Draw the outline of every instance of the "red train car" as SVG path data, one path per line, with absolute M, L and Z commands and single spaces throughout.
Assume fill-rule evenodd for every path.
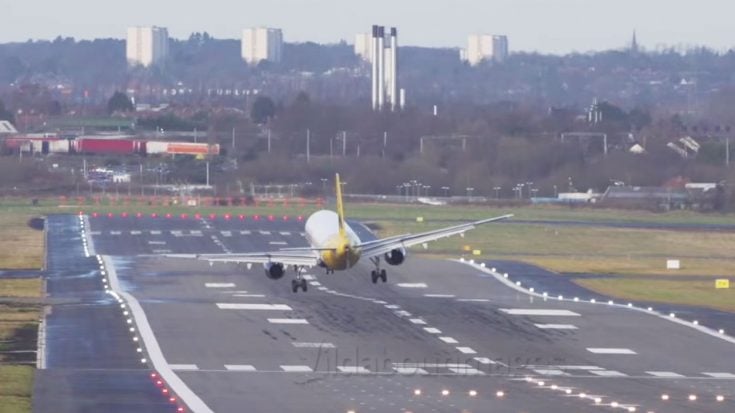
M 129 154 L 144 153 L 144 146 L 142 142 L 138 140 L 120 139 L 83 138 L 79 138 L 74 143 L 74 149 L 76 153 L 99 154 Z

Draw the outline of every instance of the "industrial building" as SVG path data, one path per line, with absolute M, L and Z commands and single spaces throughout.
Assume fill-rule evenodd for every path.
M 280 62 L 282 57 L 283 37 L 281 29 L 260 27 L 256 28 L 250 28 L 244 29 L 241 44 L 242 58 L 249 64 L 256 64 L 262 61 L 267 61 L 276 63 Z
M 373 25 L 370 40 L 370 49 L 372 52 L 371 66 L 372 94 L 371 92 L 373 110 L 381 111 L 385 109 L 389 109 L 394 112 L 399 107 L 402 109 L 405 105 L 405 91 L 398 88 L 398 79 L 397 79 L 399 56 L 398 51 L 398 37 L 396 27 L 390 28 L 390 32 L 386 33 L 385 27 Z
M 373 54 L 373 48 L 372 37 L 370 33 L 359 33 L 355 35 L 354 51 L 355 55 L 359 56 L 362 60 L 368 62 L 372 62 Z
M 153 26 L 149 27 L 130 27 L 127 29 L 126 52 L 127 61 L 129 66 L 140 66 L 149 67 L 160 63 L 167 58 L 169 51 L 169 43 L 168 32 L 166 28 Z
M 485 60 L 496 62 L 503 62 L 508 56 L 508 40 L 506 35 L 473 34 L 468 36 L 468 44 L 467 49 L 460 50 L 460 58 L 465 61 L 474 66 Z

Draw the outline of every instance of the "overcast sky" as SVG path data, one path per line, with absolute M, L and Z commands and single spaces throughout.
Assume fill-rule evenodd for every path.
M 167 27 L 172 37 L 185 38 L 193 31 L 206 31 L 218 38 L 239 38 L 243 27 L 264 26 L 283 28 L 285 41 L 310 41 L 332 43 L 344 39 L 352 44 L 355 33 L 368 31 L 370 24 L 394 25 L 398 27 L 400 44 L 465 48 L 467 35 L 473 33 L 508 34 L 511 50 L 535 51 L 561 53 L 619 48 L 630 41 L 633 30 L 637 30 L 639 42 L 648 49 L 663 45 L 704 45 L 723 51 L 735 45 L 735 2 L 731 0 L 413 0 L 197 0 L 64 0 L 0 0 L 1 20 L 0 43 L 36 39 L 52 39 L 58 35 L 87 39 L 102 37 L 124 38 L 126 27 L 132 25 L 155 25 Z

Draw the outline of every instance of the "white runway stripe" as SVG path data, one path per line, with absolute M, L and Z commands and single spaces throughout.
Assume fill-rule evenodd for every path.
M 230 231 L 220 231 L 221 235 L 223 235 L 225 237 L 230 237 L 232 236 L 232 232 Z
M 217 303 L 217 307 L 221 309 L 230 310 L 261 310 L 270 311 L 268 310 L 277 311 L 291 311 L 292 309 L 290 306 L 282 304 L 271 304 L 249 303 Z
M 454 298 L 455 296 L 456 295 L 448 294 L 424 294 L 424 297 L 431 298 Z
M 646 375 L 647 374 L 657 377 L 666 378 L 683 378 L 684 376 L 680 374 L 674 372 L 662 371 L 646 371 Z
M 735 374 L 731 373 L 723 372 L 705 372 L 701 374 L 714 378 L 725 379 L 735 379 Z
M 396 311 L 393 313 L 400 317 L 409 317 L 412 315 L 411 313 L 404 310 L 398 310 L 400 311 Z
M 194 371 L 199 370 L 198 366 L 194 364 L 169 364 L 169 366 L 172 370 L 179 371 Z
M 148 243 L 150 245 L 165 245 L 166 243 L 166 241 L 153 241 L 149 240 Z
M 439 329 L 431 327 L 425 327 L 424 330 L 429 333 L 432 334 L 439 334 L 443 333 Z
M 627 377 L 627 375 L 618 371 L 610 370 L 591 370 L 590 373 L 592 373 L 598 376 L 605 377 Z
M 308 281 L 311 281 L 316 279 L 313 275 L 309 274 L 305 274 L 301 277 L 304 279 Z
M 489 358 L 483 357 L 475 357 L 474 360 L 482 364 L 487 364 L 485 365 L 492 364 L 496 364 L 496 362 L 495 362 Z
M 486 375 L 483 372 L 474 368 L 449 368 L 449 370 L 453 372 L 458 374 L 469 375 Z
M 337 368 L 340 372 L 344 373 L 359 374 L 366 374 L 370 373 L 370 371 L 364 367 L 360 366 L 337 366 Z
M 224 365 L 225 369 L 231 371 L 254 372 L 257 371 L 255 367 L 251 365 Z
M 269 244 L 272 245 L 288 245 L 288 243 L 284 241 L 270 241 Z
M 259 231 L 261 235 L 271 235 L 271 232 L 269 231 L 261 231 L 263 230 Z
M 440 340 L 448 344 L 457 344 L 458 342 L 457 340 L 451 337 L 444 336 L 446 337 L 439 337 Z
M 313 372 L 313 371 L 309 366 L 301 365 L 281 365 L 280 367 L 284 372 L 299 373 Z
M 123 233 L 120 231 L 110 231 L 110 235 L 120 235 Z
M 428 287 L 427 284 L 423 283 L 400 283 L 396 284 L 397 287 L 406 288 L 419 288 L 423 289 Z
M 141 231 L 137 230 L 131 230 L 130 233 L 132 235 L 141 235 L 142 233 Z
M 336 347 L 333 343 L 323 342 L 292 342 L 292 345 L 296 348 L 336 348 Z
M 477 352 L 473 349 L 469 347 L 456 347 L 456 349 L 464 354 L 476 354 Z
M 415 374 L 424 375 L 429 373 L 425 370 L 421 368 L 415 367 L 393 367 L 393 368 L 397 373 L 402 374 L 411 375 Z
M 572 316 L 576 317 L 581 315 L 572 311 L 560 309 L 501 309 L 499 310 L 510 315 L 538 316 Z
M 423 320 L 419 318 L 414 318 L 409 320 L 415 324 L 422 325 L 426 325 L 427 323 Z
M 270 323 L 275 324 L 309 324 L 307 320 L 306 319 L 292 318 L 269 318 L 266 320 Z
M 490 299 L 478 298 L 460 298 L 456 300 L 459 302 L 488 302 L 492 301 Z
M 151 230 L 150 233 L 152 235 L 161 235 L 162 233 L 162 231 L 158 230 Z
M 236 285 L 233 283 L 205 283 L 205 287 L 208 288 L 234 288 Z
M 240 233 L 242 235 L 251 235 L 251 231 L 247 230 L 241 230 Z
M 561 370 L 553 369 L 534 369 L 533 371 L 537 373 L 538 374 L 546 376 L 561 376 L 568 375 L 568 374 Z
M 263 294 L 233 294 L 233 297 L 244 298 L 265 298 L 265 295 Z
M 392 363 L 395 369 L 396 367 L 411 368 L 448 368 L 467 369 L 472 367 L 468 364 L 458 363 Z
M 282 231 L 279 233 L 283 236 L 290 236 L 291 234 L 290 232 L 286 231 Z
M 577 328 L 576 326 L 569 324 L 534 324 L 537 328 L 544 329 L 551 329 L 570 330 L 576 330 Z
M 633 355 L 638 354 L 634 351 L 626 348 L 587 348 L 587 352 L 588 351 L 595 354 L 606 354 L 627 355 Z

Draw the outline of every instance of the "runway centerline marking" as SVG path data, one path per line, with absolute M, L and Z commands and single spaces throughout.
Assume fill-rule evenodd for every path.
M 723 372 L 703 372 L 702 374 L 713 378 L 728 379 L 735 379 L 735 374 Z
M 255 367 L 251 365 L 224 365 L 225 369 L 231 371 L 254 372 L 257 371 Z
M 682 375 L 674 372 L 664 371 L 646 371 L 646 375 L 647 374 L 657 377 L 666 378 L 681 378 L 686 377 Z
M 587 348 L 587 351 L 596 354 L 603 354 L 624 355 L 636 355 L 637 353 L 631 349 L 623 348 Z
M 568 324 L 534 324 L 537 328 L 544 329 L 550 329 L 569 330 L 575 330 L 578 328 L 574 325 Z
M 272 324 L 309 324 L 308 320 L 301 318 L 268 318 L 267 321 Z
M 292 345 L 296 348 L 330 348 L 332 349 L 337 347 L 332 343 L 326 342 L 325 342 L 292 342 Z
M 569 310 L 557 309 L 500 309 L 500 311 L 510 315 L 537 316 L 550 316 L 573 317 L 579 317 L 580 314 Z
M 427 284 L 425 283 L 399 283 L 395 286 L 402 288 L 410 288 L 421 289 L 428 288 Z
M 252 310 L 275 311 L 290 311 L 293 309 L 289 306 L 284 304 L 273 304 L 251 303 L 216 303 L 217 307 L 221 309 L 228 310 Z
M 194 364 L 169 364 L 169 366 L 172 370 L 181 371 L 195 371 L 199 370 L 198 366 Z
M 476 354 L 477 352 L 473 349 L 469 347 L 456 347 L 456 349 L 464 354 Z
M 208 288 L 234 288 L 236 285 L 233 283 L 205 283 L 205 287 Z
M 364 367 L 360 366 L 337 366 L 337 368 L 340 372 L 344 373 L 361 374 L 369 374 L 370 372 L 369 370 Z
M 281 365 L 280 368 L 285 372 L 296 373 L 300 373 L 313 372 L 313 371 L 310 366 L 300 365 Z
M 612 370 L 591 370 L 590 372 L 598 376 L 605 377 L 627 377 L 627 375 L 618 371 Z
M 448 344 L 457 344 L 458 342 L 457 340 L 451 337 L 445 336 L 443 337 L 439 337 L 440 340 Z

